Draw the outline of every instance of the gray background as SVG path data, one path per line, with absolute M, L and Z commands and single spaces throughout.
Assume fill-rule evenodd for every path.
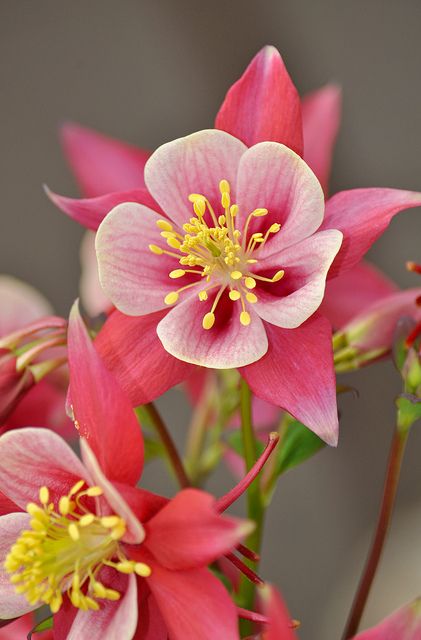
M 77 294 L 79 242 L 83 231 L 53 208 L 40 189 L 44 182 L 59 192 L 75 196 L 77 192 L 57 142 L 57 125 L 68 118 L 148 148 L 210 125 L 225 92 L 260 47 L 269 42 L 279 48 L 301 93 L 334 79 L 344 90 L 344 118 L 334 164 L 332 190 L 360 186 L 389 186 L 421 190 L 421 85 L 419 81 L 421 5 L 417 0 L 397 2 L 387 1 L 244 0 L 203 2 L 160 0 L 154 2 L 97 0 L 64 2 L 49 0 L 2 0 L 0 7 L 0 83 L 1 89 L 0 152 L 1 206 L 0 271 L 21 277 L 44 291 L 60 313 L 66 313 Z M 393 397 L 399 390 L 399 381 L 391 365 L 385 362 L 346 379 L 361 391 L 358 400 L 350 396 L 341 399 L 343 416 L 339 449 L 322 451 L 313 461 L 285 476 L 279 487 L 268 520 L 263 573 L 281 587 L 293 615 L 303 621 L 301 636 L 304 640 L 335 640 L 339 632 L 362 561 L 381 486 L 383 468 L 394 418 Z M 415 512 L 421 501 L 420 428 L 412 433 L 399 495 L 399 510 L 367 617 L 372 621 L 406 599 L 421 593 L 420 519 Z M 405 272 L 405 260 L 420 258 L 420 210 L 400 216 L 371 252 L 371 258 L 402 285 L 418 284 L 416 277 Z M 160 404 L 182 439 L 188 414 L 180 392 L 174 391 Z M 160 468 L 153 467 L 146 480 L 149 486 L 165 486 Z M 220 493 L 231 479 L 223 471 L 210 486 Z

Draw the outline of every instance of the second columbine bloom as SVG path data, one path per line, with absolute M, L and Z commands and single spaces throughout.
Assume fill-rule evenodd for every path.
M 241 141 L 222 131 L 209 130 L 196 133 L 164 145 L 154 153 L 145 168 L 145 180 L 149 190 L 161 209 L 157 211 L 136 203 L 125 203 L 114 208 L 99 227 L 96 244 L 102 285 L 116 307 L 127 315 L 143 316 L 168 308 L 168 312 L 157 325 L 157 333 L 165 349 L 180 360 L 213 368 L 243 367 L 257 361 L 268 351 L 268 324 L 288 330 L 297 328 L 315 312 L 322 301 L 327 272 L 341 245 L 342 233 L 334 229 L 318 232 L 324 216 L 324 196 L 319 182 L 303 160 L 283 144 L 263 142 L 248 149 Z

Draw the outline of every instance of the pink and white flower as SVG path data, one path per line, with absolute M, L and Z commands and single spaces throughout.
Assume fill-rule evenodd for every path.
M 380 623 L 374 627 L 358 634 L 354 640 L 421 640 L 421 599 L 419 598 L 412 602 L 402 607 L 386 618 Z

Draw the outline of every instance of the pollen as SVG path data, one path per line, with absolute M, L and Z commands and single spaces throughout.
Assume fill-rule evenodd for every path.
M 156 222 L 161 238 L 171 250 L 158 244 L 149 245 L 150 251 L 158 256 L 164 254 L 179 262 L 168 273 L 170 280 L 179 279 L 188 283 L 167 294 L 164 299 L 165 304 L 171 306 L 179 302 L 181 296 L 190 289 L 197 287 L 196 294 L 200 301 L 209 305 L 202 319 L 203 329 L 209 330 L 214 327 L 219 304 L 224 295 L 229 300 L 235 315 L 242 326 L 247 326 L 251 323 L 250 306 L 258 302 L 259 290 L 263 282 L 272 283 L 278 282 L 284 275 L 284 270 L 279 270 L 271 277 L 259 276 L 259 263 L 263 248 L 273 235 L 281 231 L 281 223 L 273 222 L 265 227 L 263 218 L 270 213 L 266 207 L 257 207 L 248 214 L 241 229 L 237 228 L 239 206 L 234 201 L 234 196 L 229 181 L 223 178 L 219 183 L 220 200 L 218 204 L 218 210 L 214 209 L 206 194 L 192 193 L 187 198 L 192 205 L 194 216 L 188 218 L 179 230 L 167 220 L 160 219 Z
M 103 585 L 100 580 L 102 567 L 110 567 L 121 573 L 134 573 L 143 578 L 151 576 L 151 569 L 147 564 L 130 560 L 125 555 L 122 540 L 126 531 L 126 522 L 118 515 L 99 516 L 88 508 L 93 505 L 90 499 L 102 495 L 101 487 L 86 487 L 82 479 L 72 487 L 68 494 L 58 499 L 58 512 L 50 500 L 50 493 L 47 487 L 41 487 L 39 494 L 39 504 L 31 503 L 27 505 L 27 511 L 31 517 L 29 530 L 23 531 L 11 548 L 5 560 L 4 566 L 17 593 L 25 596 L 31 606 L 47 604 L 53 613 L 59 611 L 63 602 L 63 594 L 67 593 L 73 607 L 84 610 L 100 610 L 101 600 L 119 600 L 120 593 Z

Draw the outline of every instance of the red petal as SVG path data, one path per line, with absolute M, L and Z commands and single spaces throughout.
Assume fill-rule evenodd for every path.
M 235 136 L 249 146 L 264 141 L 273 141 L 282 143 L 301 155 L 303 146 L 300 99 L 278 51 L 273 46 L 266 46 L 255 56 L 240 79 L 230 88 L 217 115 L 215 124 L 216 128 L 223 130 Z
M 114 374 L 123 388 L 129 396 L 134 406 L 150 402 L 170 388 L 186 379 L 194 370 L 194 366 L 176 359 L 165 351 L 156 333 L 156 326 L 167 311 L 154 313 L 141 317 L 132 317 L 126 316 L 118 311 L 114 311 L 109 317 L 95 340 L 95 346 L 106 365 Z
M 140 476 L 143 465 L 143 441 L 138 422 L 128 399 L 112 375 L 106 368 L 91 341 L 80 317 L 76 302 L 71 311 L 68 336 L 68 352 L 70 375 L 70 385 L 74 416 L 81 436 L 87 439 L 107 479 L 135 485 Z
M 393 216 L 403 210 L 421 205 L 421 193 L 395 189 L 369 188 L 367 189 L 356 189 L 339 192 L 327 201 L 326 206 L 325 217 L 320 229 L 336 228 L 343 232 L 344 238 L 340 249 L 329 272 L 329 276 L 333 277 L 357 264 L 375 241 L 385 230 Z
M 269 348 L 267 354 L 257 362 L 245 367 L 240 371 L 255 394 L 265 400 L 286 410 L 303 423 L 329 444 L 335 446 L 338 438 L 338 420 L 336 402 L 336 385 L 333 364 L 331 324 L 324 318 L 315 315 L 296 329 L 287 330 L 265 323 L 269 341 Z
M 84 194 L 89 197 L 97 196 L 112 191 L 126 190 L 144 186 L 143 171 L 150 152 L 135 147 L 74 123 L 68 122 L 61 127 L 61 139 L 64 152 Z

